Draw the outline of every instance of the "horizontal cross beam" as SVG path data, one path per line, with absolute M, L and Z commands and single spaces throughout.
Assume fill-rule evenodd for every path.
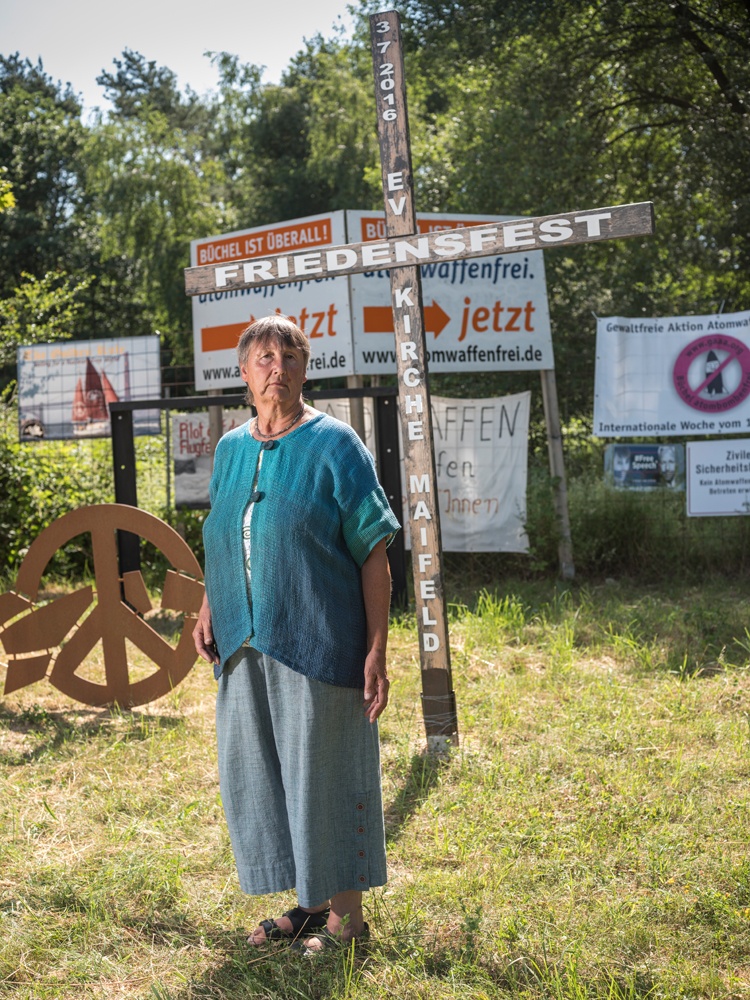
M 413 235 L 392 237 L 364 243 L 354 243 L 343 246 L 299 251 L 211 266 L 206 265 L 185 269 L 186 293 L 191 296 L 244 288 L 340 276 L 385 269 L 484 256 L 525 252 L 630 237 L 650 236 L 654 231 L 653 203 L 644 202 L 575 212 L 521 219 Z

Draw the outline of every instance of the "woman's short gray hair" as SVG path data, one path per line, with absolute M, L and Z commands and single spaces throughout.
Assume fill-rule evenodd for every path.
M 292 320 L 285 316 L 276 314 L 259 319 L 250 324 L 241 334 L 237 348 L 238 363 L 245 366 L 250 352 L 254 345 L 264 345 L 269 342 L 274 342 L 283 347 L 290 347 L 300 351 L 303 356 L 305 370 L 308 364 L 310 355 L 310 345 L 308 339 L 302 331 Z M 247 402 L 253 403 L 251 392 L 248 387 L 247 396 Z

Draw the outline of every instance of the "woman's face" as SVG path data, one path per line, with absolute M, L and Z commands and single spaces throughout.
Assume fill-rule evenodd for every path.
M 254 404 L 261 407 L 265 404 L 283 404 L 291 400 L 296 402 L 300 396 L 303 384 L 306 380 L 305 360 L 301 351 L 293 347 L 287 347 L 273 339 L 252 345 L 245 363 L 240 365 L 240 372 L 252 395 Z

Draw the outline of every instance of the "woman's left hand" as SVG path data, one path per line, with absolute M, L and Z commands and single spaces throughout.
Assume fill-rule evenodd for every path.
M 389 681 L 387 677 L 386 658 L 391 587 L 391 578 L 384 538 L 374 546 L 362 567 L 362 584 L 367 624 L 367 654 L 364 667 L 364 695 L 365 713 L 372 724 L 382 713 L 388 702 Z
M 390 682 L 387 676 L 385 654 L 375 650 L 369 653 L 365 662 L 364 674 L 365 680 L 364 697 L 365 713 L 372 724 L 379 717 L 387 706 Z

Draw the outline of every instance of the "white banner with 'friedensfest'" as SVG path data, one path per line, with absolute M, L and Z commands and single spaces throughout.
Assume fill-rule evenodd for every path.
M 738 313 L 649 319 L 613 317 L 597 319 L 594 420 L 593 433 L 599 437 L 710 435 L 750 431 L 750 310 Z
M 356 374 L 393 374 L 396 369 L 393 310 L 388 270 L 379 270 L 373 262 L 373 270 L 351 276 L 321 275 L 311 280 L 291 279 L 275 285 L 262 282 L 245 287 L 209 289 L 193 296 L 193 327 L 196 389 L 212 391 L 242 385 L 235 350 L 241 332 L 252 320 L 273 314 L 288 315 L 310 340 L 309 376 L 317 379 Z M 554 364 L 542 249 L 473 260 L 442 260 L 423 265 L 422 274 L 429 364 L 431 372 L 552 369 Z M 191 263 L 199 269 L 222 265 L 232 269 L 240 259 L 252 261 L 283 250 L 308 250 L 313 256 L 350 238 L 379 254 L 385 234 L 384 213 L 340 211 L 194 240 L 191 244 Z M 419 214 L 417 239 L 424 241 L 436 234 L 452 241 L 468 225 L 497 222 L 503 217 Z

